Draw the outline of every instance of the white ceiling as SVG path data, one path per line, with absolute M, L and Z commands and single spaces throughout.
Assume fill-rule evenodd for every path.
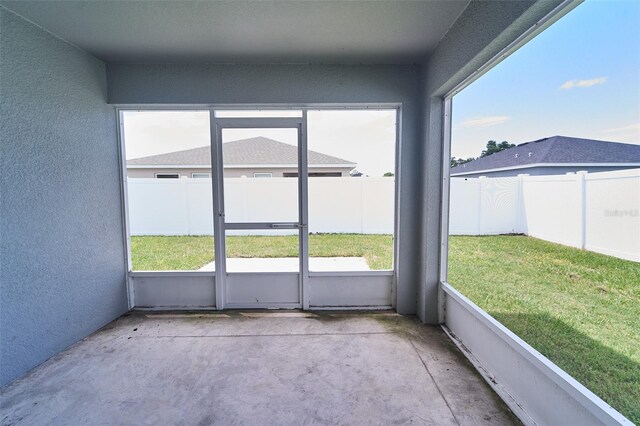
M 369 1 L 248 1 L 244 0 L 228 1 L 110 1 L 106 0 L 40 1 L 1 1 L 1 5 L 107 62 L 122 63 L 204 62 L 209 63 L 410 63 L 421 61 L 436 45 L 470 0 L 422 1 L 389 0 Z

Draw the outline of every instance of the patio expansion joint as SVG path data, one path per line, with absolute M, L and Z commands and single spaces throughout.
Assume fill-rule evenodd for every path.
M 251 337 L 300 337 L 335 336 L 347 336 L 370 335 L 389 335 L 395 333 L 389 332 L 346 332 L 344 333 L 292 333 L 270 334 L 240 334 L 218 335 L 170 335 L 148 336 L 129 336 L 132 338 L 204 338 L 228 338 Z
M 420 360 L 425 370 L 433 382 L 435 386 L 450 412 L 454 420 L 455 420 L 456 424 L 461 425 L 460 421 L 459 421 L 454 412 L 448 401 L 434 377 L 430 371 L 426 363 L 420 354 L 413 340 L 408 336 L 407 339 L 413 348 L 417 356 Z

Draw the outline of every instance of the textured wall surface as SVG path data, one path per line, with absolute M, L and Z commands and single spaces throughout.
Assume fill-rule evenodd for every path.
M 109 64 L 107 72 L 110 104 L 192 104 L 197 103 L 236 104 L 250 103 L 257 104 L 299 104 L 322 103 L 334 104 L 355 103 L 402 103 L 401 147 L 398 157 L 400 163 L 399 184 L 400 212 L 397 240 L 397 310 L 402 313 L 416 313 L 416 286 L 421 263 L 419 253 L 421 218 L 421 175 L 422 141 L 419 137 L 421 124 L 418 120 L 421 109 L 420 88 L 420 65 L 381 65 L 373 66 L 323 65 L 119 65 Z
M 430 324 L 438 321 L 439 251 L 440 243 L 440 220 L 442 173 L 442 146 L 444 107 L 443 96 L 457 86 L 560 4 L 562 0 L 523 0 L 497 2 L 475 1 L 471 2 L 423 65 L 423 97 L 424 101 L 422 137 L 425 143 L 425 155 L 420 169 L 426 171 L 422 179 L 424 183 L 423 218 L 424 227 L 422 236 L 424 239 L 420 245 L 424 251 L 420 255 L 424 260 L 418 287 L 418 315 Z
M 0 7 L 1 30 L 0 53 L 0 145 L 1 151 L 0 252 L 0 383 L 5 384 L 19 377 L 35 366 L 92 332 L 127 310 L 115 115 L 113 108 L 106 104 L 106 77 L 103 63 Z

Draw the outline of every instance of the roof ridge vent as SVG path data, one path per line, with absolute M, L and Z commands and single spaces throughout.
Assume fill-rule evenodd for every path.
M 547 138 L 543 138 L 531 141 L 525 142 L 521 144 L 517 145 L 520 146 L 524 146 L 530 144 L 532 144 L 548 140 L 548 139 L 552 139 L 549 137 L 545 137 Z

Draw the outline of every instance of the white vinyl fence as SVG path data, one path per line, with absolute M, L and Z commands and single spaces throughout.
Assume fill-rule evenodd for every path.
M 636 261 L 640 261 L 640 169 L 589 174 L 581 172 L 575 174 L 544 176 L 525 176 L 498 178 L 452 178 L 450 200 L 450 235 L 486 235 L 512 233 L 520 233 L 549 241 Z
M 566 245 L 611 255 L 640 262 L 640 169 L 588 174 L 584 173 L 548 176 L 525 176 L 498 178 L 451 178 L 450 233 L 454 235 L 488 235 L 520 233 Z M 338 233 L 391 234 L 394 229 L 394 178 L 352 178 L 309 178 L 309 232 Z M 213 235 L 211 179 L 128 179 L 129 214 L 131 235 Z M 251 178 L 233 178 L 225 180 L 225 212 L 227 222 L 297 222 L 297 180 L 292 178 L 255 179 Z M 291 231 L 266 231 L 266 235 Z
M 394 178 L 327 178 L 315 177 L 309 179 L 309 232 L 331 233 L 394 234 Z M 212 212 L 212 196 L 211 179 L 129 179 L 128 180 L 128 202 L 130 235 L 213 235 Z M 227 178 L 225 182 L 225 218 L 227 222 L 298 222 L 298 201 L 297 178 Z M 281 234 L 293 231 L 251 231 L 251 233 Z M 238 234 L 244 231 L 233 231 Z

